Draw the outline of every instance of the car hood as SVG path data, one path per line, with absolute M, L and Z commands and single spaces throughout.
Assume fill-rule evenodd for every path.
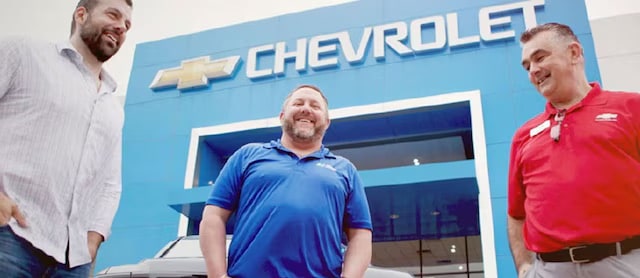
M 386 269 L 370 266 L 370 268 L 369 266 L 365 272 L 364 277 L 365 278 L 414 278 L 411 274 L 398 271 L 390 269 Z
M 194 258 L 166 258 L 150 259 L 144 260 L 137 264 L 133 264 L 110 267 L 98 273 L 96 277 L 101 278 L 143 277 L 190 277 L 199 276 L 206 277 L 206 267 L 203 257 L 196 257 Z M 388 269 L 384 269 L 371 266 L 365 272 L 364 278 L 413 278 L 410 274 Z
M 137 264 L 133 264 L 110 267 L 104 270 L 100 271 L 96 277 L 118 277 L 143 276 L 153 276 L 160 275 L 164 277 L 179 277 L 182 275 L 187 275 L 190 277 L 193 275 L 206 275 L 206 269 L 204 259 L 200 257 L 201 258 L 168 258 L 150 259 L 144 260 Z

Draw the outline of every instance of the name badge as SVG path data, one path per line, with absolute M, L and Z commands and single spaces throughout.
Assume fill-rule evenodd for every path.
M 530 130 L 530 137 L 533 137 L 540 133 L 546 129 L 550 127 L 550 120 L 546 120 L 541 124 L 535 127 Z

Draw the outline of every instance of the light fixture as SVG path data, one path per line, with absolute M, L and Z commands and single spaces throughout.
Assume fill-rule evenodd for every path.
M 464 266 L 460 265 L 459 265 L 458 269 L 461 270 L 465 269 L 464 268 Z
M 420 164 L 420 162 L 418 158 L 414 158 L 413 161 L 413 162 L 415 166 L 419 166 Z
M 395 214 L 390 214 L 389 218 L 394 220 L 399 218 L 400 217 L 399 215 L 394 213 Z

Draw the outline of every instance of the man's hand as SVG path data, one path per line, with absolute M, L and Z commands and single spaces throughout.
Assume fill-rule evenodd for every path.
M 20 211 L 16 203 L 2 192 L 0 192 L 0 226 L 7 225 L 12 217 L 16 220 L 21 227 L 26 228 L 27 224 L 26 219 Z
M 104 237 L 99 233 L 93 231 L 89 231 L 87 237 L 88 245 L 88 249 L 90 253 L 92 262 L 95 261 L 96 255 L 97 255 L 97 251 L 100 245 L 104 240 Z
M 514 261 L 515 266 L 520 278 L 524 272 L 529 269 L 534 261 L 534 253 L 528 250 L 525 245 L 524 240 L 523 231 L 524 223 L 525 219 L 516 219 L 510 216 L 507 216 L 507 220 L 508 234 L 509 244 Z
M 531 269 L 532 265 L 529 263 L 525 263 L 519 268 L 518 273 L 518 278 L 522 278 L 526 277 L 527 272 Z

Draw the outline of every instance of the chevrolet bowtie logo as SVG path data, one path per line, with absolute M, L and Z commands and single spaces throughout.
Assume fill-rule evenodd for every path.
M 209 79 L 217 79 L 231 76 L 234 72 L 240 58 L 240 56 L 233 56 L 221 59 L 210 61 L 209 56 L 205 56 L 182 61 L 181 66 L 174 68 L 159 70 L 149 87 L 152 89 L 159 89 L 173 86 L 177 86 L 177 89 L 181 90 L 204 86 L 208 85 Z

